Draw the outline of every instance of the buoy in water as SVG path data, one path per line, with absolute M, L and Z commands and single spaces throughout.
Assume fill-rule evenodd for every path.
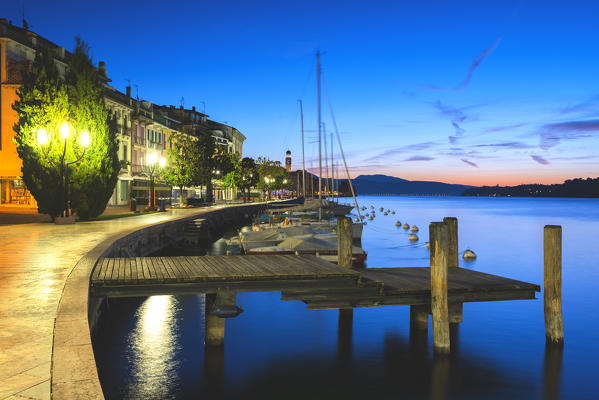
M 414 232 L 418 232 L 419 230 L 419 228 L 415 225 L 411 227 L 411 231 Z
M 426 242 L 426 248 L 429 249 L 430 249 L 430 243 L 428 242 Z
M 410 225 L 406 223 L 403 225 L 403 229 L 407 230 L 408 229 L 410 228 Z
M 394 215 L 395 215 L 395 211 L 391 211 L 391 214 Z
M 359 222 L 359 218 L 354 218 L 354 222 L 357 222 L 355 223 Z
M 463 257 L 466 260 L 473 260 L 477 258 L 477 256 L 472 250 L 468 249 L 464 252 Z
M 402 225 L 400 221 L 396 221 L 395 226 L 400 227 L 402 226 L 400 225 Z
M 387 216 L 389 214 L 386 212 L 384 212 L 384 215 Z
M 373 220 L 374 217 L 372 215 L 368 217 L 369 220 Z
M 384 208 L 382 207 L 381 206 L 379 210 L 382 212 L 384 211 Z
M 409 240 L 413 242 L 416 241 L 420 240 L 419 239 L 417 235 L 416 234 L 412 234 L 409 236 Z
M 374 209 L 374 206 L 370 206 L 371 209 Z

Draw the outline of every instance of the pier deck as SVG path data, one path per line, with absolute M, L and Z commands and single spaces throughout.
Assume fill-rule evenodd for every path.
M 341 267 L 312 256 L 298 255 L 246 255 L 242 256 L 191 256 L 169 257 L 103 258 L 98 261 L 91 278 L 91 294 L 96 296 L 125 297 L 170 294 L 215 293 L 222 291 L 246 292 L 251 291 L 282 291 L 282 300 L 297 300 L 305 302 L 310 309 L 361 307 L 392 305 L 430 304 L 430 268 L 421 267 L 409 268 L 374 268 L 350 269 Z M 448 275 L 448 301 L 456 302 L 532 299 L 541 288 L 537 285 L 461 268 L 450 268 Z

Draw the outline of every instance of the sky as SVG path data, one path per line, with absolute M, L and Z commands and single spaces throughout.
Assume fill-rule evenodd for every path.
M 112 85 L 123 92 L 130 79 L 134 95 L 157 104 L 195 106 L 213 119 L 236 127 L 245 135 L 244 156 L 263 156 L 283 162 L 287 148 L 292 152 L 294 169 L 302 169 L 302 150 L 299 99 L 303 100 L 306 167 L 318 172 L 316 52 L 322 52 L 322 115 L 329 154 L 336 123 L 351 177 L 363 174 L 385 174 L 411 180 L 427 180 L 476 185 L 512 185 L 524 183 L 558 183 L 573 177 L 599 177 L 599 30 L 597 1 L 365 1 L 170 1 L 22 1 L 2 2 L 0 16 L 20 25 L 22 6 L 31 30 L 71 50 L 77 34 L 90 44 L 94 62 L 104 60 Z M 338 141 L 333 142 L 338 177 L 342 172 Z

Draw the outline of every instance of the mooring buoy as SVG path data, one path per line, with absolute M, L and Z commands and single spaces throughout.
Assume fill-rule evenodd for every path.
M 414 232 L 418 232 L 419 230 L 419 228 L 415 225 L 411 227 L 411 231 Z
M 420 240 L 419 239 L 417 235 L 416 234 L 412 234 L 409 236 L 409 240 L 413 242 L 416 241 Z
M 403 225 L 403 229 L 408 230 L 410 227 L 410 225 L 406 223 Z
M 477 257 L 476 253 L 469 249 L 468 249 L 464 252 L 463 257 L 466 260 L 473 260 L 477 258 Z

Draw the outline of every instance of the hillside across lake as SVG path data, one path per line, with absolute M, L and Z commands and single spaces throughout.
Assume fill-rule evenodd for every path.
M 473 186 L 454 184 L 448 184 L 440 182 L 422 181 L 411 181 L 395 177 L 378 174 L 376 175 L 361 175 L 353 179 L 352 182 L 358 194 L 363 195 L 379 194 L 380 195 L 445 195 L 460 196 L 465 190 L 475 187 Z

